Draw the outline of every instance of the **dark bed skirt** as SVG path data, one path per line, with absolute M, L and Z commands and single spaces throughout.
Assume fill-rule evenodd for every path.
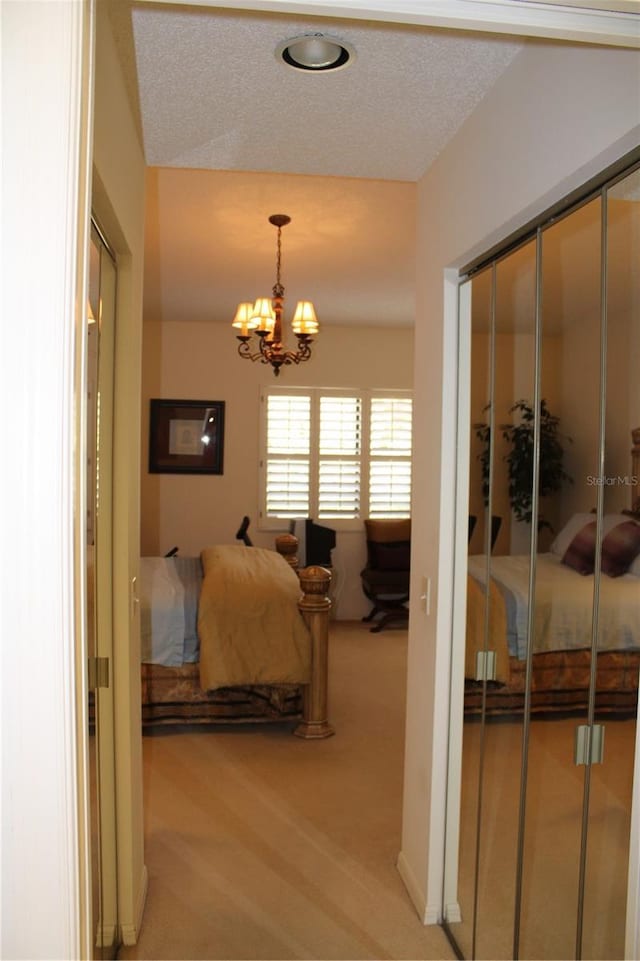
M 148 664 L 141 664 L 142 705 L 142 726 L 165 724 L 197 724 L 265 722 L 296 720 L 302 716 L 302 692 L 299 685 L 263 685 L 217 689 L 213 691 L 203 691 L 199 685 L 199 671 L 197 663 L 178 667 L 165 667 Z
M 532 669 L 531 713 L 572 713 L 587 710 L 590 679 L 590 650 L 572 651 L 534 654 Z M 597 713 L 633 714 L 637 709 L 640 651 L 609 651 L 598 654 L 596 678 L 596 698 L 595 705 Z M 510 657 L 510 675 L 508 684 L 489 683 L 487 687 L 486 712 L 490 715 L 504 715 L 522 713 L 524 706 L 525 678 L 525 662 Z M 465 715 L 479 714 L 482 709 L 482 684 L 467 679 L 465 683 Z

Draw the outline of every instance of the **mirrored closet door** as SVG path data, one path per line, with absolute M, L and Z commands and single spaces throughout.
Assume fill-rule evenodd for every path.
M 461 288 L 460 368 L 469 374 L 460 392 L 458 552 L 455 606 L 467 612 L 454 629 L 450 773 L 445 874 L 445 922 L 463 958 L 623 958 L 640 642 L 640 522 L 637 475 L 640 407 L 637 373 L 640 344 L 640 231 L 640 171 L 636 169 L 610 182 L 563 215 L 541 225 L 531 237 L 476 270 Z

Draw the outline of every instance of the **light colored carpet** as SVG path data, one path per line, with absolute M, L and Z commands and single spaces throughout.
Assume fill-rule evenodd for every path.
M 421 924 L 394 865 L 400 846 L 407 631 L 390 629 L 374 635 L 359 622 L 332 623 L 330 662 L 330 718 L 338 733 L 326 741 L 306 742 L 292 736 L 287 724 L 163 731 L 144 738 L 146 864 L 149 871 L 149 892 L 141 938 L 134 948 L 121 948 L 119 959 L 326 959 L 452 959 L 454 955 L 441 928 Z

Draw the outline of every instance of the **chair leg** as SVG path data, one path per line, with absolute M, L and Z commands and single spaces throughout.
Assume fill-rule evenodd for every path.
M 392 610 L 388 610 L 379 621 L 374 624 L 370 629 L 370 632 L 375 633 L 379 632 L 391 622 L 401 622 L 405 623 L 408 621 L 409 611 L 405 608 L 399 608 Z
M 369 622 L 379 613 L 381 609 L 374 605 L 372 609 L 368 615 L 362 617 L 362 622 Z

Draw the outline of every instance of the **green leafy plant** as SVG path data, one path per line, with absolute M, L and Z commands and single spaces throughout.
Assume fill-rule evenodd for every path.
M 517 520 L 531 523 L 532 515 L 535 411 L 526 400 L 520 399 L 508 411 L 517 415 L 517 422 L 501 426 L 502 435 L 509 445 L 509 452 L 504 456 L 508 466 L 508 488 L 510 505 Z M 538 492 L 540 499 L 560 490 L 565 483 L 572 483 L 572 479 L 564 469 L 564 451 L 563 442 L 571 443 L 571 439 L 559 432 L 559 418 L 551 413 L 544 399 L 540 403 L 540 455 Z M 481 465 L 483 498 L 488 503 L 490 463 L 490 426 L 485 423 L 475 425 L 475 433 L 483 446 L 479 458 Z M 550 524 L 539 514 L 538 529 L 551 528 Z
M 478 457 L 481 467 L 482 494 L 485 507 L 488 505 L 489 497 L 490 465 L 490 449 L 491 427 L 486 423 L 474 424 L 475 433 L 482 446 L 481 451 Z M 483 412 L 489 409 L 491 405 L 487 405 L 483 410 Z

